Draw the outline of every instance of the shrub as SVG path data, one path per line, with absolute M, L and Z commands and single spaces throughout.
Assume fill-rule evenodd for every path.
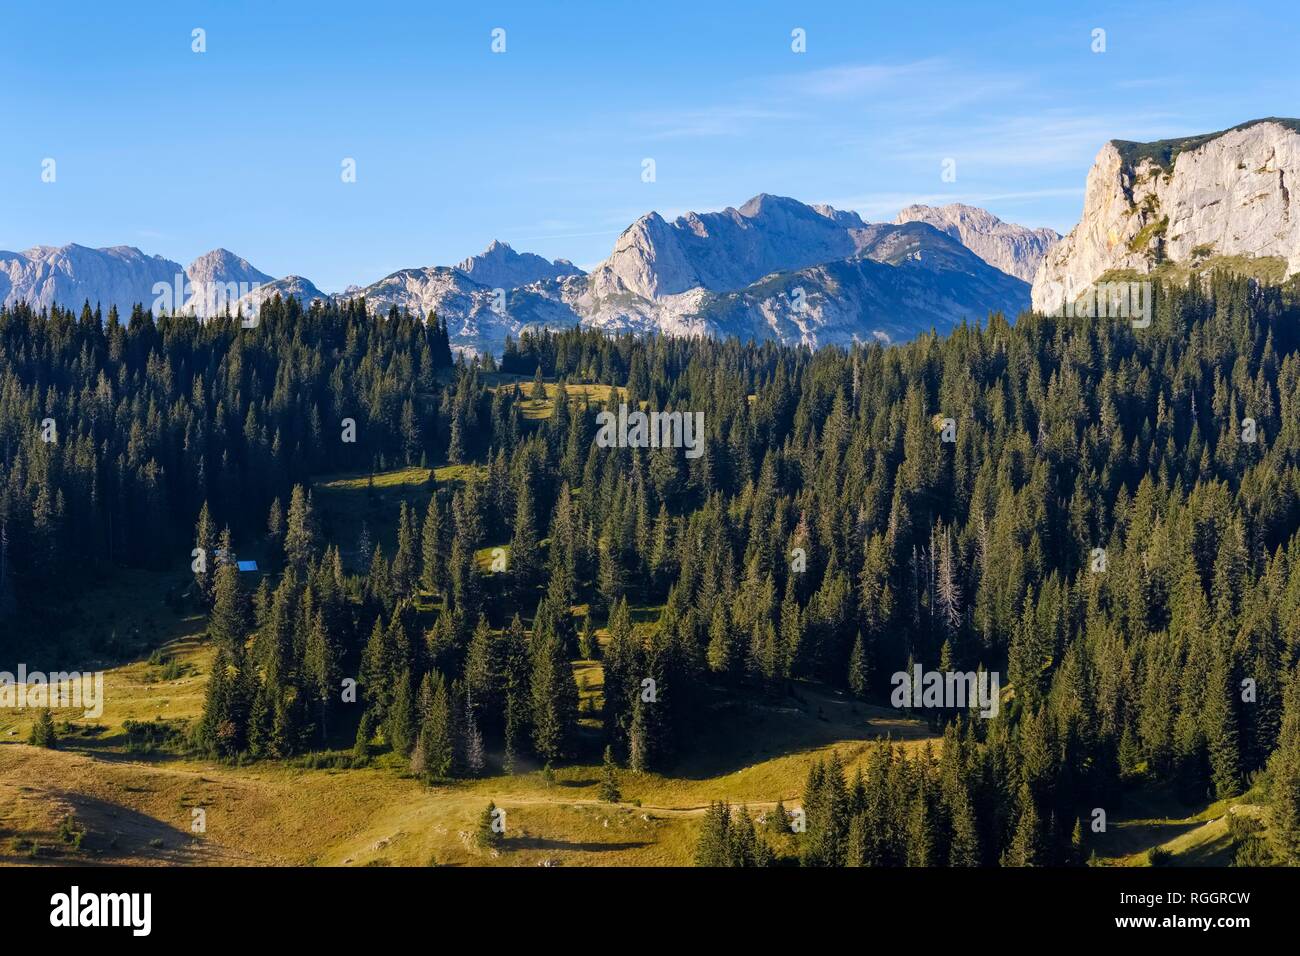
M 28 740 L 30 745 L 50 749 L 57 749 L 57 735 L 51 712 L 47 709 L 40 714 L 31 729 Z
M 169 752 L 176 753 L 184 751 L 188 745 L 186 734 L 182 728 L 169 721 L 159 719 L 150 721 L 125 720 L 123 725 L 127 735 L 127 752 L 135 754 L 148 754 L 160 752 Z
M 1148 864 L 1153 867 L 1167 866 L 1173 857 L 1170 852 L 1162 847 L 1153 847 L 1149 849 L 1147 854 Z

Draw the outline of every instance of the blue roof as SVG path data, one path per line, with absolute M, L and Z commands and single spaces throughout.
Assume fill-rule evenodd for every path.
M 256 561 L 249 560 L 245 561 L 238 561 L 237 564 L 238 569 L 242 572 L 257 571 L 258 569 Z

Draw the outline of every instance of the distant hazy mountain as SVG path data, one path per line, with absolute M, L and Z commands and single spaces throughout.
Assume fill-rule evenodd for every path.
M 583 275 L 582 271 L 566 259 L 558 259 L 553 262 L 531 253 L 517 253 L 506 243 L 494 240 L 484 252 L 461 262 L 457 269 L 468 278 L 477 283 L 488 287 L 510 289 L 547 279 Z
M 0 252 L 0 297 L 7 306 L 23 300 L 40 309 L 56 304 L 75 309 L 87 301 L 106 310 L 114 304 L 125 315 L 138 303 L 151 310 L 156 305 L 170 312 L 186 310 L 204 317 L 220 311 L 256 287 L 273 279 L 229 251 L 220 248 L 195 259 L 188 268 L 159 256 L 147 256 L 134 247 L 89 248 L 73 244 L 58 248 L 37 247 L 20 254 Z
M 1061 239 L 1060 234 L 1048 228 L 1033 229 L 1004 222 L 986 210 L 958 203 L 941 206 L 911 205 L 902 210 L 896 219 L 896 223 L 925 222 L 946 233 L 973 251 L 986 262 L 1006 273 L 1031 283 L 1039 264 L 1049 248 Z
M 265 284 L 274 281 L 273 277 L 258 270 L 247 261 L 224 249 L 216 249 L 194 260 L 185 271 L 194 290 L 182 305 L 182 309 L 204 317 L 222 312 L 229 306 L 233 315 L 238 300 Z
M 292 275 L 265 283 L 240 299 L 231 309 L 232 314 L 239 312 L 246 316 L 256 315 L 264 302 L 269 301 L 278 295 L 283 299 L 294 298 L 299 300 L 305 307 L 309 307 L 313 301 L 328 301 L 333 297 L 322 292 L 307 279 Z
M 114 305 L 125 315 L 138 303 L 149 309 L 157 297 L 155 284 L 175 285 L 177 277 L 185 274 L 182 265 L 158 256 L 147 256 L 135 247 L 120 246 L 100 249 L 72 244 L 60 247 L 34 247 L 22 253 L 0 252 L 0 300 L 7 306 L 23 301 L 35 308 L 47 308 L 55 304 L 78 310 L 87 300 L 93 306 L 101 305 L 105 312 Z
M 1148 143 L 1112 141 L 1101 148 L 1087 177 L 1083 213 L 1077 226 L 1046 256 L 1032 284 L 1035 308 L 1050 310 L 1109 274 L 1162 274 L 1177 278 L 1219 266 L 1279 280 L 1300 270 L 1300 120 L 1271 118 L 1246 123 L 1227 131 Z

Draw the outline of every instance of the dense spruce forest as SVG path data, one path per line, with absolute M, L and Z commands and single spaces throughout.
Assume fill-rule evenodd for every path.
M 163 316 L 0 309 L 0 649 L 40 667 L 60 648 L 60 594 L 105 583 L 119 567 L 193 573 L 169 600 L 206 609 L 217 654 L 190 747 L 221 760 L 277 759 L 350 747 L 354 762 L 391 752 L 432 783 L 604 755 L 611 794 L 619 771 L 671 773 L 718 696 L 775 700 L 812 680 L 885 705 L 898 670 L 993 671 L 1002 675 L 1002 706 L 991 720 L 967 710 L 916 709 L 943 737 L 919 752 L 882 740 L 853 780 L 835 758 L 812 768 L 798 813 L 714 805 L 705 820 L 697 857 L 702 865 L 763 865 L 777 861 L 766 831 L 797 831 L 798 860 L 807 865 L 1064 865 L 1085 863 L 1095 810 L 1117 807 L 1132 786 L 1169 786 L 1193 804 L 1261 787 L 1268 809 L 1241 861 L 1300 864 L 1300 293 L 1222 274 L 1200 287 L 1161 289 L 1150 329 L 1119 321 L 1001 316 L 902 345 L 820 349 L 567 331 L 526 333 L 498 359 L 453 357 L 444 325 L 347 306 L 271 301 L 255 326 Z M 322 529 L 312 481 L 322 475 L 464 464 L 459 480 L 431 483 L 427 510 L 401 507 L 390 553 L 373 539 L 331 541 Z M 598 446 L 596 414 L 617 405 L 705 413 L 705 453 Z M 578 734 L 578 696 L 570 661 L 603 660 L 602 740 Z M 255 546 L 265 559 L 255 587 L 231 557 Z M 550 399 L 546 417 L 525 416 L 525 402 Z

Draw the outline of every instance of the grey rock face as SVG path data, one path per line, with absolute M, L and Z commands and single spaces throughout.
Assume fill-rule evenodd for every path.
M 92 307 L 98 304 L 106 311 L 113 305 L 125 315 L 138 303 L 149 309 L 162 292 L 184 284 L 185 271 L 179 264 L 158 256 L 147 256 L 138 249 L 124 246 L 97 249 L 71 244 L 61 247 L 35 247 L 22 253 L 0 252 L 0 300 L 9 307 L 23 300 L 34 308 L 47 308 L 56 304 L 66 308 L 78 308 L 88 300 Z
M 827 207 L 814 208 L 792 199 L 762 194 L 735 208 L 713 213 L 688 213 L 670 224 L 653 212 L 642 217 L 620 236 L 610 257 L 593 272 L 594 292 L 603 297 L 630 294 L 649 299 L 682 293 L 697 287 L 716 292 L 737 290 L 773 272 L 791 270 L 854 255 L 860 247 L 854 233 L 866 225 L 855 213 L 842 213 Z
M 1044 254 L 1062 237 L 1048 228 L 1032 229 L 1003 221 L 986 210 L 958 203 L 941 206 L 911 205 L 902 210 L 896 219 L 896 223 L 925 222 L 956 239 L 993 267 L 1031 283 Z
M 568 260 L 560 259 L 553 262 L 532 253 L 518 253 L 505 243 L 494 241 L 484 252 L 461 262 L 457 268 L 465 276 L 478 284 L 493 288 L 511 289 L 538 281 L 569 276 L 577 276 L 585 274 Z
M 192 291 L 181 308 L 202 318 L 221 313 L 229 306 L 233 315 L 239 300 L 252 294 L 258 288 L 273 281 L 273 277 L 258 270 L 247 261 L 224 249 L 216 249 L 194 260 L 186 270 Z
M 1054 311 L 1069 294 L 1078 292 L 1111 270 L 1130 270 L 1143 275 L 1164 264 L 1191 266 L 1212 257 L 1276 258 L 1283 261 L 1285 276 L 1300 272 L 1300 197 L 1295 188 L 1300 179 L 1300 121 L 1271 119 L 1252 122 L 1222 133 L 1149 144 L 1113 141 L 1102 147 L 1088 175 L 1080 223 L 1044 258 L 1033 284 L 1034 308 Z

